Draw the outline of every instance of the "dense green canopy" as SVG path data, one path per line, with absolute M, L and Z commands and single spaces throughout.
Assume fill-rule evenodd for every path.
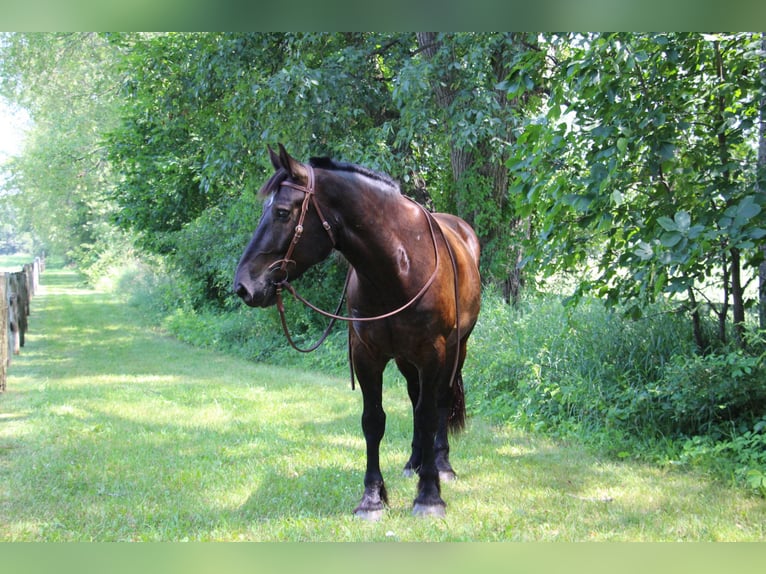
M 5 34 L 0 45 L 2 96 L 28 110 L 34 123 L 22 154 L 5 167 L 9 174 L 0 201 L 13 206 L 15 232 L 32 232 L 39 242 L 91 264 L 104 254 L 124 251 L 133 240 L 140 249 L 165 257 L 198 288 L 197 301 L 226 301 L 234 264 L 259 214 L 252 194 L 269 174 L 265 145 L 283 142 L 295 156 L 328 155 L 383 171 L 400 181 L 404 192 L 437 209 L 457 213 L 474 225 L 483 242 L 483 280 L 502 286 L 509 301 L 534 280 L 566 274 L 576 276 L 575 299 L 591 293 L 638 316 L 646 302 L 679 294 L 696 321 L 702 301 L 712 306 L 724 328 L 728 318 L 740 326 L 747 306 L 757 302 L 756 279 L 766 233 L 763 166 L 758 161 L 758 143 L 763 139 L 764 39 L 757 34 L 309 33 L 77 34 Z

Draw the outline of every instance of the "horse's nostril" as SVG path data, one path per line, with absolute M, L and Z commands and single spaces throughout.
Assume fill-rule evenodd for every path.
M 249 294 L 247 289 L 241 282 L 237 282 L 234 287 L 234 290 L 237 295 L 241 298 L 246 298 Z

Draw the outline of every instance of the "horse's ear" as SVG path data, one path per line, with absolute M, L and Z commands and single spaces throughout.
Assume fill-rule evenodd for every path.
M 283 168 L 287 171 L 288 175 L 291 179 L 305 179 L 307 176 L 307 171 L 304 165 L 290 156 L 282 144 L 279 142 L 279 159 Z
M 271 162 L 276 172 L 277 171 L 282 168 L 281 160 L 279 156 L 271 147 L 270 145 L 267 145 L 270 157 Z

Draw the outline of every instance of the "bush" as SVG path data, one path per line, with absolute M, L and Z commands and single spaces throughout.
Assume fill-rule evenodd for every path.
M 705 356 L 676 356 L 667 366 L 660 380 L 647 391 L 651 398 L 647 403 L 653 412 L 654 425 L 663 432 L 675 436 L 690 436 L 698 434 L 715 434 L 722 426 L 729 427 L 743 420 L 750 420 L 766 406 L 766 371 L 759 357 L 749 356 L 740 350 L 722 354 L 713 354 Z
M 481 316 L 472 341 L 466 366 L 466 382 L 471 385 L 471 406 L 475 412 L 503 419 L 511 419 L 527 427 L 553 429 L 574 424 L 587 429 L 617 428 L 630 432 L 643 432 L 645 411 L 641 408 L 641 396 L 647 384 L 657 380 L 672 357 L 692 353 L 693 345 L 682 319 L 659 309 L 639 321 L 628 320 L 605 309 L 599 302 L 586 302 L 573 309 L 564 307 L 559 298 L 541 296 L 522 302 L 518 308 L 509 307 L 497 296 L 486 292 Z M 482 357 L 478 362 L 471 358 Z
M 721 476 L 728 476 L 766 497 L 766 381 L 766 354 L 758 354 L 765 345 L 752 336 L 747 351 L 724 349 L 706 356 L 697 355 L 687 318 L 659 305 L 645 312 L 642 320 L 631 320 L 608 310 L 597 301 L 584 302 L 575 308 L 565 308 L 558 298 L 538 296 L 523 301 L 517 308 L 506 306 L 498 296 L 490 292 L 484 295 L 482 315 L 471 340 L 464 373 L 469 411 L 559 437 L 574 437 L 606 454 L 662 461 L 670 460 L 707 467 Z
M 715 438 L 711 436 L 696 436 L 683 441 L 679 462 L 699 468 L 707 469 L 719 475 L 730 476 L 734 481 L 744 485 L 754 493 L 762 497 L 766 497 L 766 415 L 744 430 L 734 431 L 729 438 Z

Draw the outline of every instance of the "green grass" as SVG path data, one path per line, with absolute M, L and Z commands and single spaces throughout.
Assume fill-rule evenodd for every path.
M 368 524 L 351 516 L 362 490 L 364 444 L 360 427 L 361 395 L 351 391 L 348 378 L 254 363 L 187 345 L 146 327 L 139 311 L 112 294 L 88 289 L 73 271 L 49 267 L 42 279 L 43 291 L 33 300 L 27 344 L 11 366 L 6 394 L 0 395 L 0 541 L 235 540 L 345 541 L 542 540 L 765 540 L 766 506 L 763 500 L 690 471 L 595 457 L 576 445 L 560 444 L 473 417 L 465 434 L 453 440 L 452 461 L 461 479 L 442 487 L 448 510 L 447 519 L 416 519 L 409 514 L 416 482 L 400 476 L 410 444 L 411 414 L 403 382 L 390 371 L 383 398 L 389 423 L 382 447 L 382 469 L 387 481 L 391 507 L 380 523 Z

